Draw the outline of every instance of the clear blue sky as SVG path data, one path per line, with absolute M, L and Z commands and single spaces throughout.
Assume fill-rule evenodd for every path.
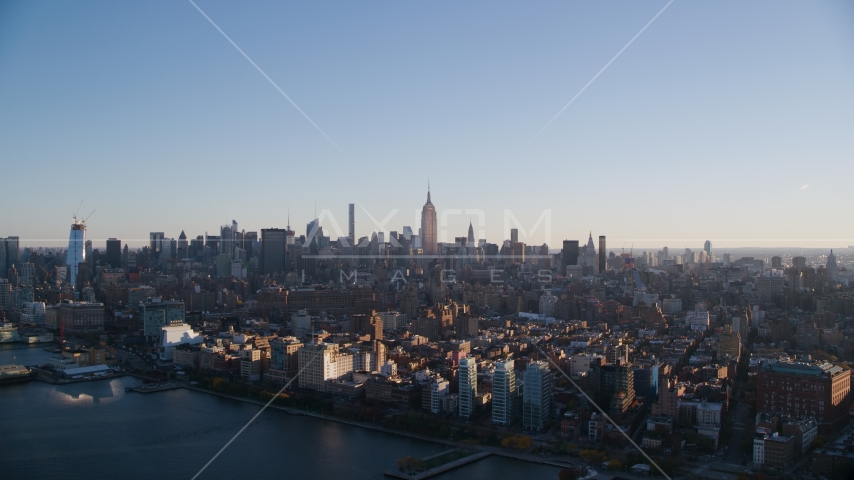
M 0 2 L 0 235 L 20 235 L 25 245 L 66 244 L 71 214 L 83 199 L 83 215 L 96 208 L 87 232 L 97 248 L 105 238 L 146 239 L 151 230 L 176 238 L 183 228 L 191 238 L 235 219 L 247 230 L 285 226 L 289 207 L 292 226 L 301 232 L 315 209 L 329 209 L 346 230 L 347 203 L 359 203 L 380 222 L 393 209 L 401 209 L 386 227 L 418 226 L 415 213 L 424 202 L 428 177 L 437 209 L 480 209 L 486 213 L 485 235 L 493 243 L 507 237 L 503 210 L 510 209 L 528 231 L 546 208 L 552 212 L 552 247 L 564 239 L 606 234 L 611 245 L 700 247 L 709 237 L 717 246 L 854 246 L 854 224 L 851 220 L 854 171 L 854 3 L 843 1 L 674 2 L 536 141 L 531 139 L 667 2 L 588 2 L 233 2 L 200 0 L 196 2 L 344 151 L 336 150 L 188 1 L 154 2 Z M 449 237 L 466 234 L 468 215 L 449 216 Z M 369 235 L 373 224 L 357 206 L 357 235 Z M 543 225 L 527 242 L 543 243 Z

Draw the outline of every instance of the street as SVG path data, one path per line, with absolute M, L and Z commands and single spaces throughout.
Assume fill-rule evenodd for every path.
M 749 409 L 746 404 L 739 402 L 735 410 L 735 416 L 728 451 L 725 457 L 726 463 L 737 465 L 742 465 L 742 457 L 743 453 L 741 447 L 741 443 L 745 433 L 745 428 L 751 428 L 753 423 L 749 416 Z M 749 460 L 752 462 L 752 456 Z

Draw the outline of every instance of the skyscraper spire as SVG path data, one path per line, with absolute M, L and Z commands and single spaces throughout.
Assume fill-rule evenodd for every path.
M 438 254 L 437 234 L 438 230 L 436 214 L 436 210 L 431 201 L 429 179 L 428 181 L 428 194 L 427 201 L 422 209 L 421 222 L 421 229 L 420 233 L 424 255 L 432 256 Z

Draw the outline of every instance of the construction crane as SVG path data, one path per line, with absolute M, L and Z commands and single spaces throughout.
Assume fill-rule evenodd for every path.
M 45 276 L 45 282 L 48 282 L 48 280 L 52 275 L 48 270 L 44 268 L 41 264 L 37 264 L 38 268 L 42 270 L 44 272 Z

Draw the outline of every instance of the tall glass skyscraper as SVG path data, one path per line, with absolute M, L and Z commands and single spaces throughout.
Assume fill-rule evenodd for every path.
M 551 415 L 551 404 L 552 396 L 551 375 L 547 361 L 536 361 L 528 364 L 525 371 L 523 397 L 523 426 L 533 430 L 543 430 Z
M 85 234 L 86 226 L 84 220 L 79 220 L 74 216 L 72 222 L 66 262 L 69 268 L 69 281 L 72 285 L 76 285 L 79 264 L 85 261 Z

